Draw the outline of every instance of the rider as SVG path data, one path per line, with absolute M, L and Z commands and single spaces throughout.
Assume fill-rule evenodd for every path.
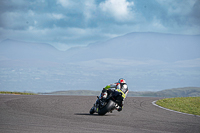
M 111 84 L 107 85 L 105 88 L 104 87 L 100 96 L 102 97 L 100 98 L 105 98 L 109 95 L 108 94 L 112 93 L 113 96 L 117 96 L 116 99 L 117 100 L 119 101 L 119 106 L 116 106 L 117 110 L 120 111 L 121 111 L 123 107 L 124 101 L 128 93 L 128 87 L 126 83 L 125 79 L 121 78 L 118 81 L 118 82 Z M 115 88 L 114 90 L 111 88 Z

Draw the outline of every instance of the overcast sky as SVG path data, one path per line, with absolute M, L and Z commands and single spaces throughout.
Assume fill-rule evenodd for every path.
M 108 40 L 108 39 L 132 32 L 154 32 L 178 34 L 196 35 L 200 33 L 200 0 L 0 0 L 0 41 L 8 38 L 11 39 L 33 42 L 41 42 L 48 43 L 60 49 L 64 50 L 73 46 L 85 46 L 91 43 Z

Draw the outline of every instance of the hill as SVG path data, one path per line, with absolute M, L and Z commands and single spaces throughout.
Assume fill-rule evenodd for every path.
M 160 91 L 154 92 L 147 91 L 141 92 L 137 92 L 131 91 L 128 93 L 128 97 L 140 96 L 151 97 L 195 97 L 200 96 L 200 87 L 187 87 L 183 88 L 180 88 L 168 89 Z M 83 90 L 70 90 L 68 91 L 59 91 L 48 93 L 43 93 L 41 94 L 58 95 L 78 95 L 93 96 L 97 96 L 99 95 L 101 91 L 97 91 Z
M 200 96 L 200 88 L 198 87 L 185 87 L 183 88 L 178 88 L 168 89 L 160 91 L 153 92 L 149 91 L 145 92 L 146 91 L 142 92 L 129 92 L 129 96 L 145 96 L 160 97 L 193 97 L 193 96 L 195 97 Z
M 195 97 L 200 96 L 200 88 L 198 87 L 186 87 L 184 88 L 179 88 L 171 89 L 160 91 L 159 90 L 156 94 L 157 97 L 193 97 L 193 96 Z
M 100 93 L 100 91 L 96 91 L 84 90 L 69 90 L 67 91 L 58 91 L 47 93 L 41 93 L 39 94 L 52 95 L 73 95 L 88 96 L 98 96 Z

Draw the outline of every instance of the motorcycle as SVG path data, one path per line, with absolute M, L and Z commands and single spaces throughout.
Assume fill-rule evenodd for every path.
M 97 96 L 97 100 L 93 107 L 91 108 L 89 113 L 91 114 L 98 113 L 98 115 L 104 115 L 109 112 L 112 113 L 113 110 L 118 110 L 119 112 L 119 108 L 122 108 L 118 105 L 122 105 L 122 102 L 123 100 L 121 96 L 121 93 L 116 91 L 110 91 L 109 93 L 108 91 L 108 96 L 105 98 L 102 97 L 102 94 L 99 95 L 101 96 Z

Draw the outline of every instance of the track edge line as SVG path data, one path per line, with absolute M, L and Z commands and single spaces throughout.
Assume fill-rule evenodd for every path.
M 200 117 L 199 115 L 190 114 L 177 111 L 166 108 L 163 107 L 156 104 L 156 102 L 159 100 L 156 100 L 152 102 L 153 105 L 165 110 L 167 110 L 173 112 L 182 114 L 187 115 L 195 116 L 196 117 Z

